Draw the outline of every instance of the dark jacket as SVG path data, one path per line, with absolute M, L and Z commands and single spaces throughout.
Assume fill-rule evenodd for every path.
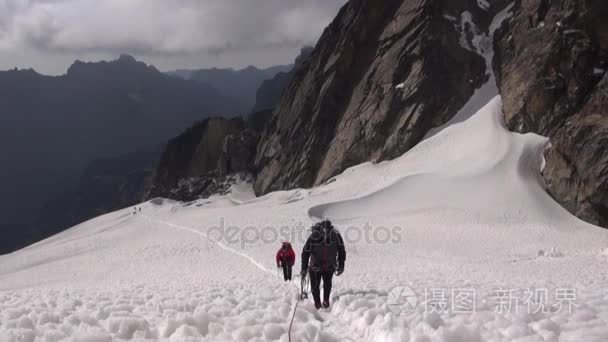
M 343 269 L 346 257 L 346 253 L 343 239 L 338 231 L 327 221 L 326 221 L 313 226 L 312 233 L 305 244 L 302 253 L 302 272 L 309 269 L 318 270 L 324 272 L 332 272 L 337 269 Z

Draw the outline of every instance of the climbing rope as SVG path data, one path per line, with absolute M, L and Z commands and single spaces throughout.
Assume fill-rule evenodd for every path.
M 288 338 L 289 342 L 291 342 L 291 335 L 293 323 L 298 306 L 301 301 L 303 301 L 308 298 L 308 294 L 310 291 L 309 286 L 310 288 L 310 283 L 309 278 L 305 276 L 301 278 L 300 285 L 300 293 L 298 297 L 298 299 L 294 307 L 294 308 L 291 319 L 288 332 Z
M 292 316 L 289 327 L 288 334 L 288 341 L 290 342 L 292 341 L 291 337 L 292 327 L 295 316 L 295 314 L 297 310 L 297 308 L 300 302 L 300 300 L 299 299 L 296 303 L 296 304 L 293 311 Z

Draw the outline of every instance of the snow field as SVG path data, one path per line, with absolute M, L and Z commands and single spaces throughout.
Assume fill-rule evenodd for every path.
M 545 194 L 540 173 L 546 138 L 509 133 L 501 122 L 501 102 L 497 97 L 469 120 L 448 127 L 396 160 L 376 164 L 368 163 L 349 169 L 325 186 L 274 193 L 253 199 L 249 185 L 238 186 L 232 194 L 187 204 L 158 199 L 142 205 L 142 213 L 134 215 L 127 209 L 99 217 L 16 253 L 0 257 L 0 341 L 287 341 L 289 324 L 299 288 L 278 278 L 273 259 L 286 231 L 298 254 L 293 274 L 299 274 L 299 255 L 310 224 L 320 217 L 329 216 L 347 239 L 346 273 L 334 279 L 331 312 L 317 312 L 309 301 L 297 305 L 291 339 L 295 341 L 430 341 L 453 342 L 497 341 L 608 341 L 608 275 L 605 271 L 608 260 L 608 232 L 575 219 Z M 396 287 L 412 288 L 418 301 L 414 312 L 398 315 L 386 300 Z M 459 290 L 471 290 L 475 296 L 475 310 L 459 313 L 451 297 Z M 560 306 L 557 294 L 566 290 L 575 290 L 571 312 Z M 547 299 L 526 300 L 525 291 L 547 291 Z M 513 290 L 508 311 L 500 293 Z M 268 237 L 260 234 L 266 226 L 277 235 Z M 236 227 L 236 234 L 228 235 L 229 227 Z M 374 233 L 389 232 L 388 239 Z M 435 304 L 444 310 L 430 310 Z

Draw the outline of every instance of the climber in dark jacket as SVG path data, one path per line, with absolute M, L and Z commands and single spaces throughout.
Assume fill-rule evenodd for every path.
M 323 307 L 328 309 L 332 284 L 332 280 L 334 273 L 339 276 L 344 272 L 344 266 L 346 257 L 346 253 L 343 239 L 339 232 L 335 230 L 329 219 L 313 226 L 311 235 L 304 246 L 302 253 L 302 268 L 301 273 L 303 279 L 308 274 L 310 276 L 311 288 L 316 309 Z M 320 285 L 322 280 L 323 282 L 323 301 L 321 304 L 320 293 Z

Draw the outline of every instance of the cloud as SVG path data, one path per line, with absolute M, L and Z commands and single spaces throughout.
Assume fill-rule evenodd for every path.
M 246 50 L 298 47 L 315 42 L 325 26 L 326 27 L 346 0 L 0 0 L 0 49 L 32 49 L 57 53 L 117 53 L 124 52 L 152 56 L 156 55 L 165 56 L 206 53 L 215 55 Z

